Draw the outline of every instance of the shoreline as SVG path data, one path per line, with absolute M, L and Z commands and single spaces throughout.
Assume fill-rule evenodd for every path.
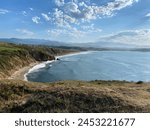
M 26 80 L 25 79 L 25 74 L 28 73 L 29 70 L 36 65 L 40 63 L 38 62 L 34 62 L 36 63 L 31 63 L 31 64 L 20 69 L 16 71 L 9 77 L 7 78 L 10 79 L 21 80 L 28 81 Z
M 9 77 L 7 78 L 10 79 L 21 80 L 28 81 L 26 77 L 27 74 L 32 71 L 38 69 L 38 67 L 36 66 L 45 65 L 47 62 L 47 64 L 56 61 L 54 60 L 49 61 L 51 60 L 47 61 L 39 62 L 32 63 L 28 66 L 26 66 L 16 71 Z M 88 52 L 90 51 L 84 51 L 82 52 L 75 52 L 62 55 L 55 56 L 55 59 L 64 57 L 65 56 L 69 56 L 81 54 L 83 53 L 83 54 Z

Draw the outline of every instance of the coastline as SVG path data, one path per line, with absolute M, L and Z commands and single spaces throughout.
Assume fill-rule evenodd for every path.
M 25 74 L 28 73 L 29 70 L 36 65 L 40 63 L 38 62 L 34 62 L 36 63 L 32 63 L 27 66 L 24 67 L 16 71 L 9 77 L 7 78 L 10 79 L 23 80 L 25 80 Z
M 48 63 L 54 62 L 56 60 L 50 60 L 52 61 L 48 61 L 38 62 L 32 63 L 28 66 L 26 66 L 20 69 L 15 72 L 9 77 L 7 78 L 10 79 L 21 80 L 28 81 L 26 78 L 26 74 L 36 69 L 38 69 L 37 65 L 38 66 L 43 65 L 44 63 L 44 65 Z M 55 56 L 55 59 L 64 57 L 65 56 L 69 56 L 81 54 L 83 53 L 83 54 L 88 52 L 89 51 L 85 51 L 83 52 L 75 52 L 62 55 Z

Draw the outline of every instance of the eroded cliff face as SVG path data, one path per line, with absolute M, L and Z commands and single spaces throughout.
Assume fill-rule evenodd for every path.
M 17 70 L 23 67 L 27 66 L 32 63 L 39 61 L 53 60 L 56 58 L 53 56 L 47 55 L 43 53 L 39 52 L 32 52 L 22 51 L 17 51 L 14 55 L 10 55 L 10 56 L 6 58 L 8 59 L 3 58 L 6 59 L 2 62 L 1 60 L 0 65 L 0 78 L 6 78 L 11 75 Z
M 45 47 L 41 47 L 20 45 L 6 44 L 2 44 L 0 43 L 0 79 L 7 78 L 13 74 L 16 71 L 23 67 L 30 65 L 32 63 L 45 61 L 49 60 L 53 60 L 55 59 L 55 55 L 60 55 L 65 54 L 69 52 L 68 50 L 58 49 Z
M 39 62 L 44 61 L 51 60 L 55 59 L 55 55 L 60 55 L 72 52 L 67 50 L 44 47 L 27 46 L 7 44 L 0 44 L 0 105 L 0 112 L 99 112 L 150 112 L 150 83 L 137 82 L 137 83 L 121 81 L 93 81 L 89 82 L 77 81 L 64 81 L 52 83 L 39 83 L 27 82 L 19 80 L 13 80 L 3 79 L 8 77 L 18 70 L 23 67 L 27 66 L 31 63 Z

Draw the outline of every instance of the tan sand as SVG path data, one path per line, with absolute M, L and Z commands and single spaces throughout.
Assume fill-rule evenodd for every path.
M 32 63 L 28 66 L 26 66 L 18 70 L 9 77 L 8 79 L 14 79 L 21 80 L 25 80 L 24 74 L 25 75 L 29 70 L 29 69 L 38 64 L 40 63 L 38 62 L 34 63 Z
M 25 76 L 24 76 L 29 70 L 30 69 L 34 66 L 40 63 L 41 62 L 35 62 L 37 63 L 32 63 L 28 66 L 26 66 L 18 70 L 9 77 L 8 79 L 12 79 L 21 80 L 25 80 Z M 56 56 L 56 58 L 59 57 L 66 55 L 71 55 L 80 53 L 84 53 L 82 52 L 72 52 L 67 54 Z

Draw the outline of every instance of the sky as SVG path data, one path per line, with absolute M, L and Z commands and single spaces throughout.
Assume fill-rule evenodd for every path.
M 46 39 L 56 41 L 79 43 L 94 42 L 99 41 L 112 42 L 124 44 L 148 45 L 150 45 L 150 0 L 0 0 L 0 38 L 25 38 Z

